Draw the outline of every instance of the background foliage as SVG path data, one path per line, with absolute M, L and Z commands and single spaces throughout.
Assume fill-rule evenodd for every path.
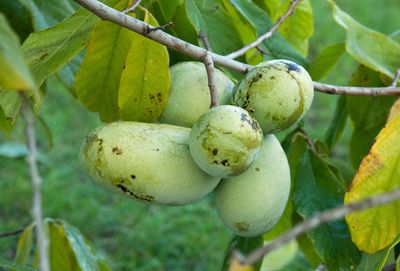
M 169 60 L 165 48 L 118 26 L 103 22 L 71 1 L 20 0 L 0 2 L 1 21 L 0 44 L 15 44 L 10 50 L 12 61 L 0 59 L 3 68 L 8 62 L 21 78 L 0 76 L 2 88 L 31 91 L 40 114 L 37 123 L 40 151 L 39 160 L 44 182 L 44 210 L 46 216 L 62 219 L 77 227 L 92 245 L 88 245 L 74 229 L 60 221 L 48 220 L 54 240 L 78 240 L 85 248 L 78 252 L 67 242 L 61 246 L 80 259 L 91 259 L 92 269 L 81 269 L 79 260 L 69 265 L 69 270 L 107 270 L 108 265 L 114 270 L 217 270 L 222 265 L 231 234 L 218 219 L 210 196 L 196 204 L 174 208 L 139 204 L 92 184 L 80 170 L 76 159 L 79 143 L 86 134 L 100 123 L 99 116 L 88 111 L 100 112 L 101 120 L 110 121 L 119 118 L 152 121 L 158 116 L 142 113 L 160 110 L 166 99 L 155 105 L 149 100 L 139 105 L 138 113 L 124 110 L 133 106 L 125 103 L 136 95 L 148 95 L 154 74 L 164 72 L 161 68 L 189 58 L 168 50 Z M 307 67 L 314 80 L 345 85 L 370 86 L 387 85 L 400 63 L 399 34 L 400 18 L 397 13 L 400 3 L 394 0 L 335 1 L 352 18 L 323 0 L 303 1 L 295 13 L 280 29 L 280 33 L 260 46 L 269 53 L 264 59 L 279 58 L 291 59 Z M 313 149 L 308 148 L 302 132 L 294 130 L 277 135 L 283 142 L 291 164 L 294 189 L 283 219 L 273 231 L 263 238 L 267 241 L 313 213 L 342 204 L 345 193 L 363 157 L 367 154 L 373 140 L 385 124 L 389 110 L 396 98 L 390 97 L 339 97 L 316 93 L 315 101 L 303 124 L 308 136 L 317 141 Z M 199 43 L 196 32 L 207 31 L 214 52 L 227 54 L 265 33 L 276 19 L 286 10 L 289 1 L 255 0 L 256 6 L 249 0 L 170 0 L 166 1 L 144 1 L 148 10 L 140 10 L 136 16 L 155 25 L 157 20 L 160 24 L 176 19 L 177 26 L 168 31 L 188 42 Z M 313 270 L 322 260 L 330 270 L 379 270 L 385 263 L 395 261 L 393 247 L 399 242 L 398 229 L 393 230 L 393 237 L 380 248 L 361 252 L 351 240 L 345 220 L 322 226 L 268 256 L 264 268 L 270 270 Z M 23 122 L 17 119 L 21 100 L 16 92 L 0 90 L 0 126 L 5 133 L 0 134 L 0 192 L 0 232 L 27 226 L 31 223 L 31 189 L 24 158 L 27 152 L 24 143 Z M 16 237 L 0 238 L 0 256 L 10 266 L 19 245 L 18 264 L 34 264 L 35 259 L 20 251 L 29 240 L 29 226 L 17 245 Z M 242 240 L 230 241 L 245 251 L 262 243 L 262 239 Z M 241 60 L 253 64 L 263 59 L 252 49 Z M 167 97 L 168 74 L 164 74 L 156 84 Z M 138 77 L 129 77 L 136 71 L 127 64 L 139 62 L 144 69 Z M 107 4 L 123 10 L 129 1 L 106 0 Z M 140 85 L 133 93 L 123 93 L 127 85 Z M 385 56 L 375 62 L 378 44 Z M 353 39 L 360 36 L 376 37 L 376 41 Z M 18 35 L 4 28 L 6 20 Z M 31 32 L 45 29 L 56 24 L 51 30 L 45 30 L 29 36 Z M 152 59 L 161 60 L 159 72 Z M 228 33 L 229 40 L 224 40 L 219 33 Z M 22 50 L 29 68 L 20 57 Z M 389 180 L 389 188 L 399 184 Z M 23 82 L 23 86 L 14 86 L 13 82 Z M 105 68 L 112 71 L 101 76 Z M 33 76 L 40 89 L 34 87 Z M 350 192 L 345 200 L 353 198 Z M 230 73 L 235 78 L 241 75 Z

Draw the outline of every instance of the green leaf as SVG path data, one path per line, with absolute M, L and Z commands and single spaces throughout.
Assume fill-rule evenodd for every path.
M 400 187 L 400 143 L 400 115 L 398 115 L 383 128 L 378 135 L 368 154 L 363 159 L 350 188 L 345 197 L 345 203 L 356 202 L 377 194 L 388 192 Z M 399 200 L 389 204 L 348 215 L 346 219 L 350 229 L 353 241 L 359 249 L 369 253 L 373 253 L 384 248 L 393 242 L 396 237 L 400 235 L 400 218 L 399 214 L 400 204 Z
M 118 94 L 121 76 L 126 64 L 126 60 L 129 50 L 136 50 L 136 48 L 131 48 L 132 41 L 136 36 L 133 32 L 118 25 L 105 21 L 100 21 L 95 26 L 90 36 L 86 53 L 79 71 L 76 77 L 76 93 L 81 102 L 91 111 L 98 112 L 102 121 L 110 122 L 119 119 Z M 127 1 L 121 0 L 115 7 L 120 10 L 125 8 Z
M 3 14 L 0 14 L 0 87 L 6 89 L 10 90 L 27 91 L 35 89 L 35 84 L 33 80 L 29 70 L 24 59 L 22 51 L 19 44 L 19 38 L 11 28 Z
M 328 46 L 323 49 L 319 53 L 310 64 L 308 71 L 310 75 L 315 81 L 323 79 L 334 67 L 344 52 L 345 51 L 345 47 L 344 43 L 340 43 Z
M 278 29 L 278 32 L 282 34 L 292 45 L 304 55 L 307 55 L 308 51 L 308 39 L 312 36 L 314 28 L 313 27 L 313 15 L 312 8 L 311 4 L 309 0 L 303 0 L 298 3 L 295 8 L 293 13 L 286 19 Z M 287 11 L 290 4 L 291 0 L 278 1 L 264 0 L 264 4 L 268 7 L 270 17 L 274 23 Z
M 206 34 L 212 50 L 216 53 L 224 55 L 228 54 L 236 50 L 240 49 L 243 45 L 239 34 L 236 30 L 232 21 L 224 9 L 224 7 L 215 0 L 185 0 L 186 8 L 186 12 L 190 22 L 198 33 L 202 32 Z
M 325 135 L 325 142 L 330 150 L 331 150 L 340 138 L 342 134 L 346 124 L 348 116 L 348 112 L 346 104 L 346 96 L 342 96 L 338 99 L 336 107 L 332 120 L 328 129 Z
M 47 219 L 46 222 L 48 229 L 50 240 L 49 250 L 51 270 L 86 271 L 106 271 L 111 270 L 105 263 L 103 258 L 98 255 L 90 246 L 83 236 L 79 232 L 77 229 L 70 226 L 64 222 L 57 220 Z
M 387 261 L 389 254 L 400 241 L 400 235 L 388 248 L 384 249 L 373 254 L 369 254 L 365 253 L 362 254 L 362 258 L 360 264 L 356 270 L 354 271 L 381 271 Z
M 158 0 L 154 3 L 157 3 L 159 7 L 163 17 L 164 21 L 164 23 L 167 23 L 175 20 L 174 16 L 177 8 L 183 4 L 184 4 L 184 0 L 167 0 L 169 1 L 162 0 Z
M 31 34 L 23 45 L 24 53 L 31 70 L 40 86 L 48 76 L 53 74 L 58 71 L 63 67 L 86 46 L 89 34 L 95 24 L 99 19 L 96 15 L 85 9 L 81 9 L 71 16 L 50 28 Z M 107 0 L 106 4 L 114 4 L 117 0 Z
M 362 159 L 367 153 L 371 145 L 373 140 L 385 124 L 390 108 L 396 98 L 394 97 L 380 97 L 364 96 L 366 97 L 349 96 L 347 99 L 347 108 L 354 126 L 354 130 L 350 142 L 350 158 L 354 167 L 357 168 Z M 354 73 L 349 83 L 350 85 L 367 86 L 382 86 L 379 74 L 363 66 L 359 66 Z
M 242 40 L 243 44 L 248 44 L 256 40 L 257 36 L 256 30 L 254 26 L 247 19 L 242 16 L 230 2 L 229 0 L 221 0 L 221 1 L 232 20 L 233 24 L 237 30 Z M 247 51 L 245 55 L 248 64 L 252 64 L 255 65 L 261 62 L 264 57 L 260 54 L 259 54 L 256 48 Z
M 0 144 L 0 156 L 8 158 L 21 158 L 26 156 L 28 152 L 26 146 L 23 144 L 19 143 L 5 142 L 7 143 Z
M 329 3 L 331 4 L 333 11 L 333 16 L 337 23 L 345 29 L 347 34 L 346 43 L 346 50 L 354 59 L 373 70 L 378 71 L 392 78 L 400 65 L 400 44 L 395 41 L 390 37 L 376 31 L 370 29 L 362 25 L 356 21 L 350 16 L 339 8 L 334 2 L 330 0 Z
M 168 52 L 166 47 L 148 39 L 138 34 L 134 34 L 131 49 L 126 58 L 126 63 L 122 75 L 119 89 L 118 102 L 120 110 L 121 119 L 125 120 L 136 121 L 152 122 L 159 117 L 167 102 L 169 94 L 170 83 L 169 60 Z M 156 20 L 150 13 L 146 11 L 144 21 L 153 26 L 159 26 Z
M 298 214 L 304 218 L 308 218 L 316 213 L 327 210 L 342 204 L 342 201 L 345 190 L 343 183 L 332 170 L 332 166 L 328 165 L 321 156 L 309 151 L 305 153 L 301 160 L 297 173 L 295 184 L 294 198 L 293 199 L 295 208 Z M 308 235 L 314 244 L 315 251 L 326 265 L 328 270 L 351 270 L 351 267 L 357 266 L 361 258 L 360 253 L 350 239 L 350 235 L 346 223 L 342 220 L 328 223 L 308 232 Z
M 251 252 L 255 249 L 260 247 L 263 246 L 263 239 L 261 236 L 249 238 L 242 237 L 234 235 L 233 235 L 226 250 L 225 256 L 223 261 L 223 265 L 221 269 L 221 271 L 225 271 L 229 269 L 230 259 L 233 251 L 237 250 L 246 255 Z M 253 270 L 251 271 L 257 271 L 259 270 L 261 265 L 261 261 L 255 265 Z
M 34 28 L 32 22 L 32 15 L 29 9 L 23 4 L 19 1 L 15 0 L 2 0 L 0 7 L 0 13 L 3 13 L 7 19 L 7 20 L 13 29 L 18 35 L 21 41 L 23 41 L 27 38 L 30 33 L 34 31 Z
M 18 92 L 2 90 L 0 88 L 0 129 L 1 129 L 8 133 L 11 131 L 14 124 L 19 114 L 19 112 L 22 102 L 21 96 Z
M 267 13 L 261 9 L 250 0 L 229 0 L 232 5 L 234 5 L 238 12 L 255 27 L 258 37 L 264 34 L 271 28 L 273 24 L 269 17 Z M 303 66 L 306 66 L 307 62 L 305 58 L 289 43 L 278 33 L 275 33 L 271 38 L 261 44 L 260 47 L 270 53 L 269 58 L 277 58 L 288 59 L 293 61 Z
M 37 270 L 29 266 L 21 265 L 10 262 L 7 260 L 0 259 L 0 270 L 5 271 L 37 271 Z
M 34 224 L 32 223 L 24 229 L 18 240 L 17 248 L 16 252 L 15 261 L 17 264 L 24 265 L 26 264 L 28 260 L 32 250 L 33 240 L 33 234 Z

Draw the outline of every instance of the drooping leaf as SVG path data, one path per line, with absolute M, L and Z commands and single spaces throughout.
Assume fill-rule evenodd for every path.
M 303 0 L 298 3 L 295 8 L 293 13 L 286 19 L 278 29 L 279 33 L 280 33 L 298 50 L 304 55 L 306 56 L 308 52 L 308 39 L 312 36 L 313 32 L 313 13 L 310 1 L 308 0 Z M 292 0 L 283 0 L 285 1 L 277 0 L 273 1 L 269 0 L 263 0 L 263 1 L 268 9 L 270 17 L 274 23 L 287 11 L 290 4 Z
M 19 38 L 11 28 L 6 19 L 5 16 L 0 13 L 0 87 L 7 90 L 28 91 L 35 89 L 35 84 L 24 59 L 23 53 L 19 44 Z
M 6 1 L 2 0 L 0 7 L 0 13 L 4 14 L 7 20 L 13 29 L 18 35 L 21 41 L 23 41 L 27 38 L 30 33 L 34 31 L 32 20 L 32 15 L 28 7 L 27 7 L 19 1 L 13 0 L 8 0 Z
M 383 73 L 392 78 L 394 77 L 394 75 L 400 64 L 400 44 L 395 41 L 390 37 L 376 31 L 370 29 L 362 25 L 356 21 L 348 14 L 341 10 L 334 2 L 330 0 L 329 3 L 331 4 L 333 11 L 333 16 L 337 23 L 345 29 L 347 34 L 346 43 L 346 50 L 354 59 L 373 70 Z
M 15 261 L 17 264 L 24 265 L 26 264 L 32 251 L 33 241 L 33 234 L 34 224 L 32 223 L 24 229 L 18 240 L 17 248 L 15 257 Z
M 20 108 L 22 103 L 22 99 L 18 92 L 2 90 L 0 88 L 0 129 L 8 133 L 11 131 L 14 124 L 18 116 Z
M 400 98 L 398 98 L 392 106 L 390 110 L 389 115 L 387 119 L 387 122 L 391 121 L 393 119 L 397 116 L 400 115 Z
M 342 134 L 346 124 L 348 115 L 348 109 L 347 111 L 346 101 L 347 101 L 345 96 L 342 96 L 338 99 L 336 107 L 332 120 L 328 129 L 325 135 L 325 142 L 330 150 L 334 146 L 340 138 Z
M 273 24 L 267 13 L 260 8 L 256 5 L 250 0 L 229 0 L 231 4 L 235 6 L 239 13 L 255 27 L 257 32 L 257 35 L 260 36 L 264 34 L 271 28 Z M 260 47 L 269 53 L 268 59 L 273 58 L 277 58 L 288 59 L 293 61 L 303 66 L 306 66 L 307 62 L 303 56 L 289 43 L 278 33 L 275 33 L 271 38 L 261 44 Z
M 46 225 L 48 228 L 50 242 L 49 247 L 50 265 L 52 270 L 86 271 L 110 271 L 111 269 L 107 266 L 102 257 L 93 250 L 83 236 L 79 232 L 78 230 L 59 220 L 46 219 Z
M 256 30 L 254 26 L 247 19 L 242 16 L 230 2 L 229 0 L 223 0 L 221 1 L 225 8 L 227 12 L 232 19 L 233 24 L 237 30 L 242 40 L 243 44 L 248 44 L 256 40 L 257 36 Z M 245 56 L 248 64 L 252 64 L 255 65 L 261 62 L 263 58 L 261 54 L 257 51 L 256 47 L 246 52 Z
M 120 110 L 120 115 L 123 120 L 152 122 L 159 117 L 167 102 L 169 94 L 170 83 L 169 60 L 168 52 L 166 47 L 148 39 L 138 34 L 134 34 L 130 50 L 126 58 L 126 63 L 121 78 L 121 82 L 119 88 L 118 103 Z M 158 26 L 158 23 L 150 13 L 146 11 L 144 21 L 154 26 Z
M 385 124 L 390 108 L 396 97 L 384 96 L 379 97 L 365 96 L 366 97 L 349 96 L 347 99 L 347 107 L 351 119 L 354 125 L 354 130 L 350 142 L 350 158 L 354 167 L 357 168 L 361 160 L 367 153 L 371 145 L 373 140 Z M 354 73 L 349 83 L 350 85 L 367 86 L 381 86 L 382 83 L 379 77 L 379 74 L 363 66 L 359 66 Z
M 333 171 L 331 166 L 325 162 L 321 155 L 309 151 L 304 154 L 301 160 L 297 173 L 295 184 L 294 198 L 293 199 L 295 208 L 298 214 L 305 218 L 309 217 L 315 214 L 332 208 L 342 204 L 342 201 L 345 190 L 343 183 Z M 326 265 L 328 270 L 351 270 L 351 268 L 357 266 L 361 258 L 359 251 L 351 241 L 349 232 L 346 223 L 342 220 L 328 223 L 308 232 L 308 236 L 313 242 L 315 251 Z
M 221 271 L 232 270 L 232 268 L 235 264 L 230 263 L 230 261 L 232 257 L 232 252 L 236 250 L 239 251 L 245 255 L 246 255 L 251 252 L 255 249 L 261 247 L 263 244 L 263 239 L 261 236 L 249 238 L 242 237 L 234 235 L 233 235 L 227 248 L 223 262 L 223 267 L 222 265 Z M 261 262 L 260 262 L 252 268 L 254 268 L 255 269 L 249 269 L 253 271 L 258 271 L 261 265 Z M 237 269 L 233 269 L 234 270 L 241 270 L 238 265 Z M 248 269 L 244 269 L 242 270 L 246 270 Z M 231 269 L 228 268 L 231 267 Z
M 310 64 L 308 71 L 310 75 L 315 81 L 320 80 L 326 76 L 334 67 L 341 56 L 345 52 L 345 47 L 343 43 L 340 43 L 328 46 L 321 50 L 317 56 L 313 60 Z
M 98 112 L 102 121 L 110 122 L 119 119 L 118 94 L 121 76 L 126 64 L 126 58 L 131 47 L 132 40 L 136 37 L 134 33 L 118 25 L 105 21 L 100 21 L 95 26 L 90 36 L 86 53 L 79 71 L 76 77 L 76 92 L 79 99 L 90 111 Z M 117 4 L 116 8 L 120 10 L 125 8 L 127 1 L 122 0 Z
M 376 139 L 369 152 L 363 159 L 350 188 L 345 197 L 345 203 L 356 202 L 373 195 L 388 192 L 400 187 L 400 115 L 392 120 L 381 130 Z M 346 219 L 350 229 L 353 241 L 359 249 L 369 253 L 373 253 L 388 246 L 400 233 L 400 218 L 399 214 L 400 204 L 399 200 L 389 204 L 348 215 Z
M 5 271 L 37 271 L 37 270 L 29 266 L 22 265 L 16 264 L 12 262 L 6 260 L 0 259 L 0 270 Z
M 185 0 L 186 8 L 186 12 L 189 20 L 195 29 L 197 33 L 202 32 L 206 34 L 212 50 L 216 53 L 224 55 L 228 54 L 236 50 L 240 49 L 243 45 L 239 34 L 234 26 L 232 21 L 224 9 L 224 7 L 215 0 Z
M 50 28 L 31 34 L 23 44 L 24 53 L 29 66 L 38 84 L 41 85 L 48 76 L 53 74 L 58 71 L 63 67 L 86 46 L 89 34 L 95 23 L 100 19 L 88 10 L 82 8 L 68 18 Z M 106 0 L 105 3 L 113 6 L 117 0 Z
M 356 270 L 354 271 L 379 271 L 383 270 L 383 268 L 389 256 L 389 254 L 400 241 L 400 235 L 388 248 L 384 249 L 373 254 L 369 254 L 365 253 L 362 254 L 362 258 L 360 264 Z

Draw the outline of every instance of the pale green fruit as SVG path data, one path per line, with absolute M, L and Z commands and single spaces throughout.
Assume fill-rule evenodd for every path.
M 223 223 L 238 235 L 246 237 L 251 237 L 259 235 L 271 229 L 279 220 L 284 210 L 287 203 L 290 190 L 290 170 L 286 156 L 279 142 L 274 135 L 266 135 L 259 154 L 256 160 L 246 172 L 241 175 L 227 180 L 223 180 L 216 189 L 215 198 L 215 202 L 216 208 Z
M 243 109 L 239 107 L 228 105 L 221 105 L 211 109 L 200 117 L 198 121 L 194 124 L 190 134 L 189 144 L 192 157 L 199 167 L 210 175 L 224 178 L 238 175 L 244 172 L 254 161 L 262 144 L 262 132 L 258 123 Z
M 211 99 L 206 70 L 204 64 L 199 62 L 182 62 L 175 65 L 170 68 L 171 76 L 171 86 L 170 93 L 167 104 L 159 119 L 160 123 L 167 123 L 180 126 L 191 127 L 201 115 L 208 111 L 211 103 Z M 227 104 L 231 102 L 234 84 L 226 75 L 215 68 L 215 83 L 218 94 L 218 98 L 219 104 Z
M 303 118 L 310 108 L 313 98 L 314 92 L 312 79 L 304 68 L 293 62 L 286 60 L 274 60 L 262 63 L 251 70 L 237 86 L 233 99 L 233 104 L 240 106 L 250 112 L 251 116 L 257 120 L 262 128 L 264 133 L 273 133 L 282 131 Z
M 82 144 L 80 158 L 82 166 L 93 180 L 110 187 L 140 201 L 169 205 L 181 205 L 193 202 L 202 198 L 215 188 L 220 179 L 208 175 L 199 169 L 191 158 L 188 145 L 189 129 L 175 126 L 134 122 L 116 122 L 99 127 L 90 134 Z

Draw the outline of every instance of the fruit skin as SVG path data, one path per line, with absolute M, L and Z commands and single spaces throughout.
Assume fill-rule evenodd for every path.
M 160 123 L 167 123 L 180 126 L 191 127 L 201 115 L 208 111 L 211 103 L 211 99 L 206 70 L 204 64 L 199 62 L 182 62 L 175 65 L 170 68 L 171 76 L 171 86 L 170 93 L 167 104 L 159 119 Z M 227 104 L 231 102 L 234 83 L 226 75 L 217 69 L 215 69 L 215 82 L 218 93 L 218 98 L 219 104 Z
M 262 145 L 263 137 L 261 129 L 258 123 L 243 109 L 239 107 L 228 105 L 221 105 L 211 109 L 206 113 L 202 115 L 194 125 L 190 133 L 189 143 L 190 151 L 193 159 L 200 168 L 212 176 L 227 178 L 241 174 L 253 163 Z
M 220 179 L 208 175 L 199 169 L 190 156 L 188 144 L 189 129 L 170 125 L 141 123 L 137 122 L 115 122 L 99 127 L 87 136 L 81 147 L 80 156 L 81 165 L 93 180 L 124 193 L 134 199 L 144 202 L 168 205 L 182 205 L 199 200 L 215 188 Z
M 260 64 L 250 71 L 237 86 L 232 103 L 245 109 L 258 121 L 262 128 L 264 133 L 273 133 L 282 131 L 303 118 L 310 108 L 313 98 L 314 92 L 312 79 L 304 68 L 294 62 L 286 60 L 272 60 Z
M 235 234 L 245 237 L 251 237 L 260 235 L 269 230 L 278 222 L 284 210 L 287 203 L 290 191 L 290 170 L 286 156 L 279 142 L 274 135 L 265 135 L 264 141 L 258 157 L 248 170 L 243 174 L 228 180 L 222 180 L 215 191 L 215 205 L 219 215 L 224 224 L 232 230 Z

